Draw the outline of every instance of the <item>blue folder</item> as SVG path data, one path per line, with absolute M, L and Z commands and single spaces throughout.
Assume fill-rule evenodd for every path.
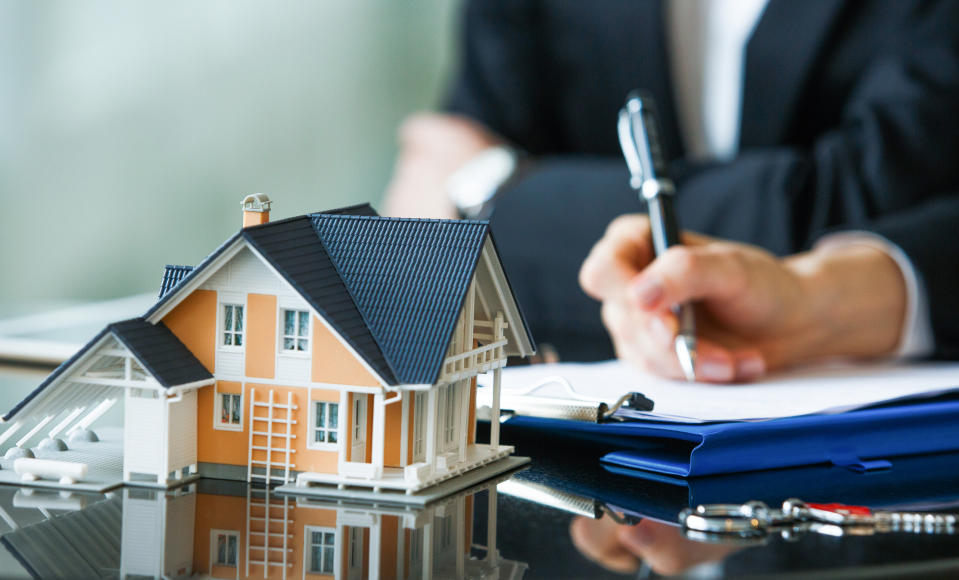
M 605 464 L 681 478 L 830 463 L 866 471 L 888 467 L 890 457 L 959 450 L 959 401 L 950 397 L 940 400 L 925 399 L 835 414 L 816 414 L 761 421 L 746 421 L 692 424 L 659 422 L 646 420 L 617 423 L 596 424 L 518 416 L 508 422 L 511 427 L 563 432 L 596 441 L 610 452 L 601 458 Z
M 592 499 L 616 512 L 638 518 L 651 518 L 675 524 L 680 510 L 701 504 L 740 503 L 757 500 L 775 507 L 792 496 L 810 502 L 864 505 L 872 508 L 923 511 L 956 505 L 959 486 L 959 452 L 893 457 L 892 468 L 868 473 L 856 473 L 841 467 L 820 465 L 692 478 L 679 478 L 607 465 L 592 471 L 579 467 L 564 469 L 565 464 L 559 464 L 551 471 L 540 466 L 514 476 L 520 480 L 528 480 L 560 491 Z

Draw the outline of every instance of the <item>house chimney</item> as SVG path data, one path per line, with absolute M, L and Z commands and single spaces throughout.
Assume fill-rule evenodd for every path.
M 266 223 L 270 222 L 270 210 L 272 202 L 266 194 L 259 193 L 249 195 L 242 201 L 243 215 L 243 228 Z

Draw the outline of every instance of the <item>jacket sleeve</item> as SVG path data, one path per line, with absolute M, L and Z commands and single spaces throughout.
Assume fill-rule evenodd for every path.
M 959 193 L 947 195 L 937 196 L 908 209 L 881 217 L 870 224 L 868 229 L 884 237 L 899 247 L 909 258 L 924 287 L 935 345 L 934 357 L 959 360 Z

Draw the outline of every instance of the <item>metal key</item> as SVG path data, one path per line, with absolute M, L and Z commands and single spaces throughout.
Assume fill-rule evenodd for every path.
M 757 540 L 764 541 L 772 534 L 778 534 L 787 539 L 793 539 L 807 532 L 834 536 L 851 535 L 870 535 L 877 533 L 902 531 L 920 533 L 956 534 L 957 514 L 943 513 L 922 513 L 875 510 L 861 506 L 807 503 L 797 499 L 789 499 L 784 502 L 781 509 L 770 508 L 762 502 L 755 501 L 742 504 L 720 504 L 700 505 L 693 509 L 687 508 L 680 513 L 680 521 L 687 535 L 693 539 L 710 541 L 736 539 L 751 542 Z

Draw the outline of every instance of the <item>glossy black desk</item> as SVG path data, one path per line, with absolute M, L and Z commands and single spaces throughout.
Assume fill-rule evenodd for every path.
M 801 486 L 808 500 L 959 510 L 959 453 L 896 461 L 892 471 L 858 475 L 827 467 L 721 481 L 699 481 L 686 485 L 643 480 L 606 471 L 596 461 L 598 450 L 574 441 L 515 431 L 505 424 L 502 437 L 517 445 L 517 452 L 533 457 L 533 465 L 508 479 L 488 483 L 422 508 L 328 502 L 283 496 L 241 483 L 205 480 L 167 493 L 127 487 L 105 494 L 72 494 L 0 486 L 0 575 L 4 577 L 90 577 L 347 578 L 384 577 L 588 578 L 682 574 L 696 578 L 757 576 L 882 577 L 959 578 L 959 536 L 902 533 L 837 537 L 809 534 L 786 540 L 773 536 L 751 546 L 689 541 L 672 522 L 679 508 L 698 498 L 738 502 L 756 498 L 775 504 Z M 4 400 L 15 399 L 44 375 L 7 368 L 0 370 L 0 391 Z M 495 521 L 495 534 L 488 533 L 490 521 Z

